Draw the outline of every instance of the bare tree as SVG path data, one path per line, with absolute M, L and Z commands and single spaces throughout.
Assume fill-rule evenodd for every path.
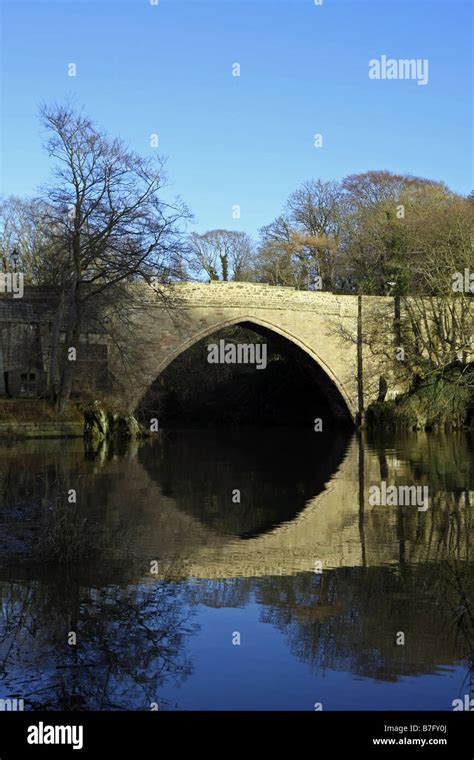
M 0 199 L 0 263 L 4 272 L 16 270 L 23 273 L 28 284 L 37 285 L 55 284 L 58 273 L 62 267 L 63 261 L 59 251 L 52 249 L 50 245 L 49 230 L 45 222 L 45 207 L 37 198 L 25 199 L 15 196 L 11 196 Z
M 290 285 L 304 289 L 314 289 L 317 276 L 321 278 L 324 289 L 332 289 L 334 285 L 334 268 L 336 263 L 344 201 L 343 192 L 339 183 L 317 179 L 306 182 L 289 196 L 282 214 L 270 224 L 262 228 L 258 260 L 260 274 L 277 284 Z
M 206 232 L 202 234 L 192 233 L 190 237 L 190 257 L 189 262 L 191 270 L 198 275 L 205 273 L 211 281 L 247 280 L 252 279 L 253 263 L 253 246 L 249 235 L 243 232 L 219 229 Z
M 105 297 L 105 293 L 124 282 L 139 280 L 169 280 L 179 268 L 183 250 L 182 223 L 190 214 L 179 198 L 173 204 L 165 203 L 159 195 L 166 181 L 161 158 L 144 158 L 128 149 L 121 139 L 112 138 L 97 128 L 89 118 L 68 104 L 41 107 L 40 115 L 47 132 L 46 149 L 50 157 L 55 160 L 53 181 L 43 189 L 44 220 L 49 230 L 49 244 L 63 252 L 64 260 L 61 275 L 61 294 L 54 331 L 55 344 L 52 357 L 51 392 L 59 412 L 67 405 L 71 390 L 73 365 L 59 349 L 59 333 L 65 321 L 65 349 L 78 346 L 84 317 L 92 301 Z

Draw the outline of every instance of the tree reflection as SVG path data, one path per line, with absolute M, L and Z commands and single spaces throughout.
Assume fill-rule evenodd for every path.
M 0 584 L 2 611 L 0 633 L 0 688 L 3 695 L 24 698 L 26 709 L 67 710 L 150 710 L 152 703 L 158 703 L 160 709 L 166 709 L 167 703 L 159 698 L 160 689 L 166 681 L 182 682 L 192 671 L 191 663 L 184 650 L 184 637 L 195 630 L 189 609 L 184 607 L 182 591 L 173 584 L 152 582 L 124 587 L 111 585 L 100 588 L 84 587 L 69 577 L 67 581 Z M 70 632 L 76 632 L 77 642 L 75 646 L 68 643 Z
M 11 582 L 0 582 L 0 696 L 23 698 L 28 709 L 106 710 L 149 709 L 152 703 L 170 707 L 159 695 L 170 682 L 182 684 L 193 668 L 186 650 L 186 637 L 197 630 L 192 617 L 198 606 L 235 608 L 258 602 L 262 622 L 275 626 L 285 637 L 289 650 L 315 673 L 334 670 L 388 682 L 409 676 L 440 672 L 443 668 L 466 663 L 466 680 L 459 684 L 460 696 L 473 689 L 474 639 L 474 580 L 472 546 L 472 450 L 468 438 L 461 435 L 449 439 L 409 436 L 399 441 L 365 443 L 363 434 L 344 460 L 344 476 L 325 488 L 326 478 L 337 468 L 347 442 L 341 438 L 324 448 L 321 443 L 287 449 L 285 437 L 252 435 L 251 445 L 245 446 L 245 437 L 206 436 L 178 434 L 136 451 L 105 451 L 85 460 L 83 450 L 28 450 L 16 458 L 7 450 L 0 466 L 0 491 L 3 495 L 0 577 Z M 402 484 L 429 483 L 429 508 L 425 513 L 409 507 L 369 506 L 368 485 L 381 480 Z M 246 503 L 234 510 L 229 498 L 233 486 L 245 488 Z M 38 556 L 41 535 L 54 539 L 54 552 Z M 71 528 L 85 524 L 73 546 L 86 547 L 88 553 L 71 552 Z M 322 575 L 307 571 L 321 555 L 315 552 L 328 551 Z M 160 579 L 150 580 L 149 559 L 160 559 Z M 78 486 L 76 507 L 63 502 L 69 488 Z M 70 631 L 77 635 L 77 645 L 67 644 Z M 397 632 L 405 633 L 405 645 L 397 645 Z M 175 556 L 178 566 L 164 567 Z M 321 491 L 323 499 L 306 501 Z M 68 527 L 64 535 L 53 526 Z

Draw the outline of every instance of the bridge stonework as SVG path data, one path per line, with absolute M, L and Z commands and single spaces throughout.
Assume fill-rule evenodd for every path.
M 143 290 L 143 297 L 133 313 L 133 326 L 131 334 L 142 352 L 140 377 L 129 390 L 128 407 L 136 406 L 151 384 L 176 357 L 199 341 L 226 327 L 242 324 L 270 337 L 286 339 L 289 345 L 301 350 L 316 370 L 315 377 L 324 380 L 321 384 L 322 389 L 328 396 L 336 416 L 357 421 L 362 410 L 358 407 L 362 389 L 366 405 L 377 396 L 379 377 L 372 362 L 370 352 L 362 348 L 362 375 L 358 370 L 358 297 L 320 292 L 299 291 L 289 287 L 280 287 L 263 284 L 213 282 L 209 283 L 179 283 L 166 288 L 165 293 L 172 303 L 172 308 L 147 285 Z M 393 314 L 393 298 L 363 297 L 362 302 L 362 316 L 383 308 Z

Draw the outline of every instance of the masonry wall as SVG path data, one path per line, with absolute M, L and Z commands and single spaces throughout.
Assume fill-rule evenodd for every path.
M 57 295 L 54 291 L 44 288 L 26 288 L 23 299 L 15 299 L 9 294 L 0 294 L 0 396 L 7 394 L 14 397 L 33 397 L 42 395 L 46 389 L 51 351 L 52 326 L 55 316 Z M 80 344 L 77 348 L 77 361 L 74 382 L 75 389 L 106 389 L 108 381 L 108 342 L 106 334 L 98 334 L 86 324 Z M 61 334 L 64 347 L 64 329 Z
M 304 351 L 322 369 L 329 379 L 328 388 L 336 407 L 341 402 L 355 420 L 358 410 L 357 346 L 357 296 L 336 295 L 324 292 L 299 291 L 289 287 L 274 287 L 263 283 L 180 283 L 163 288 L 159 297 L 153 288 L 143 284 L 129 285 L 134 294 L 132 326 L 120 350 L 108 345 L 106 335 L 93 335 L 91 345 L 83 344 L 78 354 L 77 377 L 92 378 L 92 367 L 101 364 L 102 379 L 97 387 L 103 387 L 109 369 L 116 380 L 124 405 L 130 410 L 134 409 L 150 385 L 172 360 L 196 342 L 229 325 L 245 322 L 283 336 Z M 54 294 L 37 288 L 16 301 L 0 298 L 0 394 L 5 393 L 4 372 L 24 373 L 31 361 L 47 376 L 50 350 L 51 319 L 54 312 Z M 380 376 L 392 372 L 388 361 L 385 366 L 376 363 L 369 349 L 363 348 L 363 380 L 365 407 L 377 396 Z M 391 298 L 363 297 L 363 318 L 377 321 L 379 315 L 384 329 L 393 322 L 394 302 Z M 124 371 L 124 357 L 133 371 L 131 376 Z M 394 341 L 391 331 L 387 336 L 387 345 Z M 391 382 L 391 394 L 397 387 Z
M 357 296 L 344 296 L 321 292 L 298 291 L 291 288 L 249 283 L 182 283 L 166 288 L 163 295 L 171 308 L 166 308 L 163 301 L 151 288 L 141 287 L 141 305 L 135 309 L 134 350 L 140 345 L 140 375 L 128 389 L 130 407 L 139 402 L 149 386 L 174 358 L 198 341 L 229 325 L 245 322 L 252 323 L 257 331 L 259 326 L 285 337 L 307 353 L 324 371 L 355 420 L 358 411 L 357 360 Z M 379 377 L 375 371 L 369 350 L 364 349 L 364 374 L 367 402 L 377 396 Z M 393 309 L 393 299 L 364 298 L 364 309 Z M 112 353 L 111 361 L 114 368 L 114 357 Z

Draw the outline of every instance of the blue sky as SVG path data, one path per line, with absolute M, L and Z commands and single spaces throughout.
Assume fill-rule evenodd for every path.
M 180 195 L 195 215 L 194 229 L 201 231 L 218 227 L 245 230 L 252 234 L 279 214 L 288 194 L 308 178 L 338 179 L 349 173 L 378 168 L 442 179 L 455 191 L 466 193 L 474 188 L 472 154 L 472 13 L 469 1 L 446 0 L 324 0 L 320 7 L 311 0 L 160 0 L 156 7 L 147 0 L 34 0 L 2 1 L 2 155 L 1 192 L 28 195 L 49 176 L 50 164 L 43 152 L 37 112 L 40 101 L 61 101 L 70 92 L 96 122 L 143 154 L 151 152 L 150 135 L 157 132 L 173 193 Z M 375 81 L 368 78 L 369 59 L 381 57 L 429 59 L 429 82 L 425 87 L 408 80 Z M 315 132 L 323 135 L 323 148 L 314 147 Z M 77 77 L 68 77 L 68 63 L 77 65 Z M 240 63 L 241 77 L 232 77 L 233 63 Z M 232 206 L 240 205 L 240 219 L 233 219 Z

